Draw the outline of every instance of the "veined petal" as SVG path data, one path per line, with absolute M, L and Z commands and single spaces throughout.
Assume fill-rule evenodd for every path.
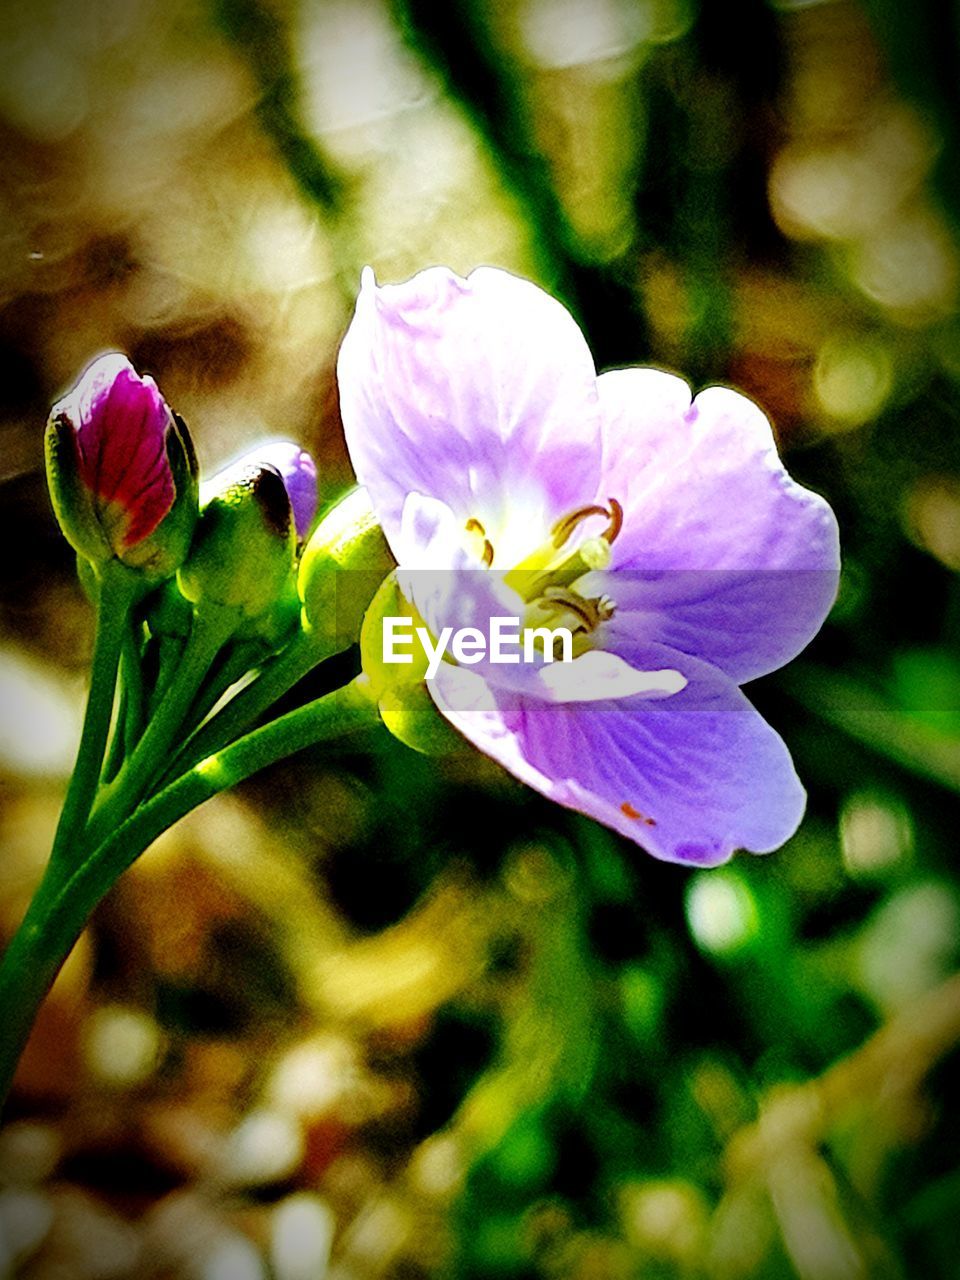
M 446 628 L 476 627 L 488 636 L 492 617 L 519 617 L 524 609 L 522 600 L 504 581 L 502 575 L 484 570 L 464 547 L 464 528 L 446 503 L 419 493 L 411 493 L 405 499 L 396 546 L 398 563 L 397 580 L 401 593 L 414 605 L 435 638 Z
M 628 836 L 661 860 L 705 866 L 720 864 L 739 848 L 765 853 L 778 847 L 794 832 L 802 816 L 806 797 L 784 744 L 729 678 L 707 664 L 684 658 L 681 673 L 689 680 L 684 689 L 665 699 L 634 698 L 596 703 L 548 703 L 493 689 L 470 671 L 444 666 L 429 687 L 438 709 L 472 742 L 524 782 L 562 805 L 581 811 Z M 674 655 L 654 646 L 646 655 L 645 669 L 667 668 Z
M 50 417 L 68 420 L 75 432 L 80 471 L 110 543 L 121 551 L 134 547 L 153 532 L 172 507 L 176 493 L 167 452 L 167 436 L 172 426 L 172 416 L 152 377 L 138 375 L 125 355 L 109 352 L 90 365 L 75 388 L 54 406 Z
M 706 659 L 740 684 L 780 668 L 804 649 L 821 626 L 835 598 L 838 575 L 834 570 L 795 570 L 672 570 L 644 573 L 628 571 L 591 575 L 582 581 L 582 589 L 589 594 L 606 594 L 616 601 L 616 611 L 598 632 L 598 643 L 632 663 L 635 651 L 651 643 L 662 643 L 682 653 Z
M 399 529 L 394 541 L 397 561 L 401 568 L 409 567 L 413 570 L 455 570 L 468 567 L 476 562 L 469 557 L 465 547 L 465 530 L 446 501 L 413 490 L 406 495 L 401 511 Z
M 185 422 L 169 409 L 152 377 L 139 375 L 124 355 L 115 352 L 98 357 L 84 371 L 75 386 L 52 407 L 46 429 L 44 447 L 48 484 L 57 518 L 68 541 L 84 559 L 98 565 L 115 558 L 150 582 L 160 582 L 180 568 L 188 551 L 198 515 L 198 478 L 196 457 Z
M 601 442 L 595 368 L 584 338 L 566 309 L 535 285 L 495 268 L 480 268 L 464 279 L 444 268 L 430 268 L 404 284 L 378 287 L 370 270 L 365 271 L 356 313 L 344 340 L 338 362 L 341 409 L 350 456 L 359 482 L 367 487 L 390 546 L 397 553 L 403 504 L 410 491 L 444 500 L 460 523 L 479 520 L 495 551 L 497 567 L 510 567 L 536 546 L 557 519 L 592 498 L 600 473 Z
M 769 422 L 754 403 L 733 390 L 714 386 L 690 401 L 689 389 L 681 379 L 654 369 L 626 369 L 602 375 L 598 381 L 604 418 L 604 474 L 601 486 L 623 504 L 623 529 L 613 548 L 611 578 L 598 575 L 582 588 L 589 593 L 605 591 L 616 601 L 617 613 L 604 630 L 603 645 L 620 653 L 631 641 L 657 641 L 714 663 L 740 683 L 782 666 L 806 646 L 822 625 L 835 598 L 840 570 L 837 523 L 827 502 L 791 479 L 780 461 Z

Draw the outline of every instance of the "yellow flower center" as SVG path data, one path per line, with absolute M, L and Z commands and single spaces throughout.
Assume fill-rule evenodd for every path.
M 589 638 L 601 623 L 614 615 L 615 603 L 606 596 L 587 597 L 576 589 L 577 582 L 587 573 L 605 568 L 610 564 L 611 547 L 622 529 L 623 513 L 621 503 L 609 497 L 607 506 L 589 504 L 574 510 L 556 522 L 547 541 L 504 574 L 504 582 L 520 595 L 527 607 L 523 628 L 564 627 L 574 633 L 574 656 L 590 647 Z M 465 525 L 469 548 L 484 567 L 495 568 L 496 551 L 481 521 L 472 516 Z M 599 535 L 585 538 L 572 550 L 568 545 L 585 521 L 604 516 L 608 525 Z

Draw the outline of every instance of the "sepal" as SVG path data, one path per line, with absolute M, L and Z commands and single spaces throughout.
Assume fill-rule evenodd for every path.
M 215 477 L 203 488 L 203 504 L 189 557 L 180 570 L 178 579 L 181 592 L 197 609 L 209 604 L 236 610 L 244 623 L 261 618 L 287 598 L 294 578 L 296 537 L 292 507 L 282 478 L 275 468 L 243 459 Z
M 345 648 L 357 639 L 364 615 L 384 578 L 394 567 L 394 562 L 373 511 L 365 488 L 355 488 L 344 496 L 324 515 L 303 551 L 298 574 L 298 589 L 302 606 L 304 627 L 333 650 Z
M 379 700 L 378 707 L 382 721 L 392 735 L 409 747 L 425 755 L 438 756 L 457 754 L 468 750 L 468 744 L 450 725 L 437 709 L 424 683 L 397 686 L 387 690 Z
M 428 658 L 416 637 L 416 627 L 423 624 L 419 614 L 400 590 L 394 570 L 383 580 L 364 615 L 360 632 L 360 653 L 362 670 L 368 681 L 371 695 L 378 701 L 390 690 L 418 684 L 424 681 L 428 667 Z M 412 643 L 409 662 L 386 662 L 384 655 L 384 620 L 391 617 L 407 617 L 413 620 Z

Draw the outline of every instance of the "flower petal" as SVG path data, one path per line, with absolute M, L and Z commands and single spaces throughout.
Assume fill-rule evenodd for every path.
M 293 510 L 297 536 L 301 541 L 306 537 L 316 513 L 318 497 L 316 465 L 308 452 L 295 443 L 283 440 L 275 440 L 259 445 L 253 452 L 257 461 L 274 467 L 279 473 L 283 481 Z
M 377 288 L 371 270 L 366 269 L 355 315 L 341 348 L 338 365 L 341 407 L 348 448 L 359 483 L 367 487 L 388 541 L 396 554 L 404 499 L 414 491 L 446 501 L 460 523 L 477 519 L 495 549 L 497 567 L 518 563 L 560 516 L 591 499 L 599 478 L 601 444 L 595 370 L 590 352 L 577 325 L 562 305 L 531 283 L 494 268 L 480 268 L 464 279 L 443 268 L 430 268 L 404 284 Z
M 598 632 L 598 643 L 632 663 L 634 651 L 650 643 L 663 643 L 682 653 L 705 659 L 741 684 L 780 668 L 804 649 L 820 627 L 836 595 L 837 572 L 810 570 L 665 571 L 660 573 L 621 572 L 592 575 L 580 585 L 588 595 L 605 594 L 616 602 L 615 614 Z
M 405 500 L 396 545 L 397 581 L 402 594 L 414 605 L 435 638 L 446 628 L 478 627 L 488 635 L 493 617 L 519 617 L 523 609 L 523 600 L 503 581 L 503 576 L 477 567 L 477 562 L 463 546 L 463 526 L 445 502 L 412 492 Z
M 123 550 L 133 547 L 153 532 L 172 506 L 176 495 L 166 445 L 173 418 L 152 377 L 138 375 L 128 359 L 120 353 L 107 353 L 91 363 L 74 389 L 53 407 L 52 416 L 64 416 L 75 428 L 82 477 L 92 496 L 110 542 Z
M 638 697 L 659 698 L 672 696 L 685 686 L 687 680 L 674 668 L 645 671 L 629 664 L 612 652 L 589 650 L 569 662 L 557 661 L 536 668 L 536 680 L 530 692 L 552 702 L 591 702 Z
M 683 380 L 654 369 L 626 369 L 602 375 L 598 381 L 604 417 L 604 495 L 616 497 L 624 507 L 623 529 L 613 547 L 612 572 L 582 586 L 588 594 L 607 592 L 616 603 L 617 613 L 604 630 L 603 644 L 619 653 L 631 639 L 658 641 L 713 662 L 740 683 L 780 667 L 806 646 L 821 626 L 835 598 L 840 571 L 837 523 L 826 501 L 791 480 L 779 458 L 769 422 L 754 402 L 728 388 L 710 387 L 692 402 Z
M 629 837 L 662 860 L 706 866 L 725 862 L 738 847 L 766 853 L 778 847 L 794 832 L 803 814 L 805 796 L 785 745 L 730 679 L 706 664 L 684 658 L 682 672 L 689 682 L 679 693 L 662 699 L 633 698 L 599 703 L 547 703 L 493 689 L 472 672 L 446 665 L 428 687 L 440 711 L 472 742 L 523 781 L 556 802 L 585 813 Z M 674 655 L 653 646 L 643 662 L 648 671 L 669 667 Z

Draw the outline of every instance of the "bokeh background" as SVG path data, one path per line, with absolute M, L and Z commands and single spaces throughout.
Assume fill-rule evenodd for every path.
M 788 740 L 811 795 L 804 826 L 784 850 L 706 873 L 660 865 L 596 825 L 539 800 L 478 756 L 428 761 L 381 734 L 331 755 L 304 755 L 201 809 L 146 854 L 100 909 L 44 1007 L 0 1135 L 0 1275 L 43 1280 L 441 1280 L 790 1280 L 947 1280 L 960 1274 L 960 1119 L 950 1081 L 960 1063 L 958 804 L 960 785 L 960 126 L 958 10 L 932 1 L 447 0 L 5 0 L 0 13 L 0 622 L 0 932 L 11 933 L 41 872 L 76 741 L 92 624 L 44 491 L 40 437 L 47 407 L 94 353 L 118 346 L 151 373 L 188 422 L 207 470 L 265 434 L 294 436 L 316 453 L 326 500 L 348 485 L 333 366 L 364 262 L 390 282 L 432 263 L 501 265 L 536 279 L 565 300 L 584 326 L 600 366 L 649 362 L 740 387 L 768 409 L 792 472 L 831 498 L 842 524 L 846 568 L 834 617 L 804 658 L 750 692 Z

